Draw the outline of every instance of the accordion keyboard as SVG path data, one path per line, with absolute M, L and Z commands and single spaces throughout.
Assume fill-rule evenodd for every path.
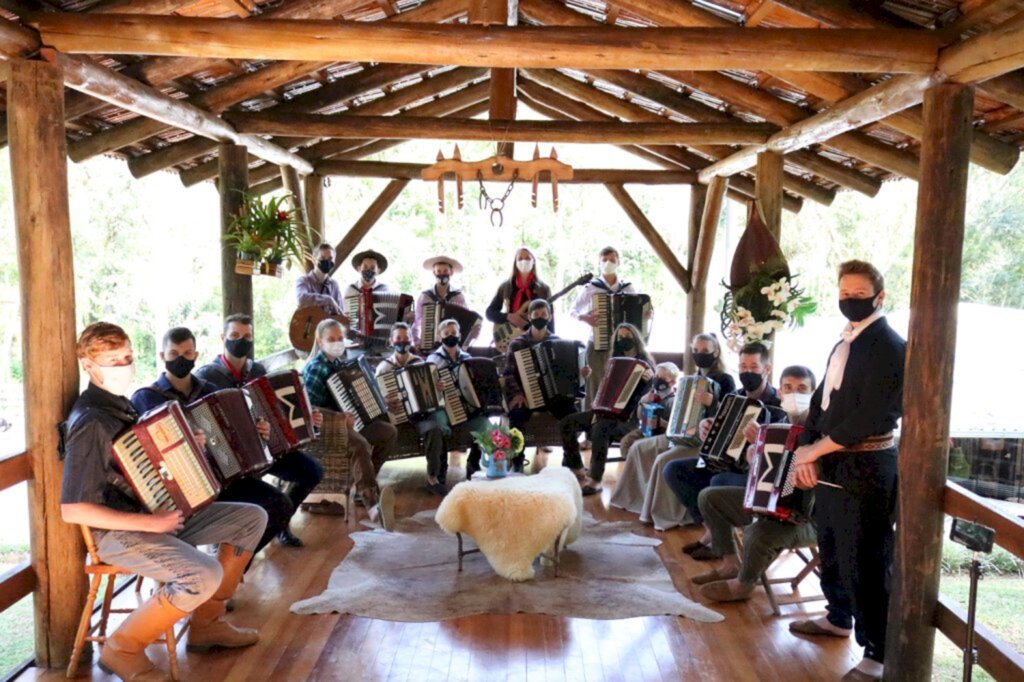
M 114 447 L 118 452 L 122 461 L 126 464 L 123 469 L 142 499 L 140 500 L 147 509 L 154 510 L 162 509 L 173 510 L 177 508 L 167 490 L 160 482 L 161 474 L 153 465 L 141 443 L 133 432 L 129 432 L 115 442 Z
M 386 399 L 396 399 L 401 401 L 401 392 L 396 374 L 393 370 L 380 375 L 379 380 Z M 408 417 L 404 409 L 400 405 L 397 409 L 393 410 L 389 406 L 388 410 L 389 418 L 392 424 L 396 426 L 403 424 L 408 423 Z
M 445 409 L 448 415 L 449 421 L 452 426 L 464 423 L 468 421 L 468 417 L 459 387 L 457 375 L 449 369 L 439 369 L 440 376 L 444 384 L 444 389 Z
M 542 409 L 546 404 L 537 365 L 531 348 L 525 348 L 514 352 L 514 358 L 522 389 L 526 399 L 527 405 L 530 409 Z
M 592 312 L 598 321 L 598 325 L 594 329 L 594 350 L 609 350 L 612 346 L 612 341 L 613 325 L 611 324 L 612 306 L 611 296 L 607 294 L 594 294 L 592 301 Z

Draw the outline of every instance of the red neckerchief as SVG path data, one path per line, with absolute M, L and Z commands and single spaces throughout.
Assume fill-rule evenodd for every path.
M 238 370 L 231 364 L 225 354 L 221 354 L 221 359 L 223 363 L 229 370 L 238 382 L 241 382 L 243 379 L 242 370 Z M 245 366 L 243 362 L 243 371 Z
M 517 289 L 513 296 L 510 306 L 510 312 L 517 312 L 523 303 L 527 302 L 533 299 L 532 286 L 535 280 L 535 274 L 531 271 L 525 279 L 525 282 L 520 283 L 523 278 L 520 274 L 516 275 L 513 281 L 513 286 Z

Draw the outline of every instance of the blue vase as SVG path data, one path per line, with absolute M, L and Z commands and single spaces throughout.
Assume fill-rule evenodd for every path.
M 501 459 L 495 459 L 491 453 L 482 452 L 481 455 L 481 463 L 485 470 L 487 478 L 491 479 L 502 478 L 508 476 L 508 464 L 509 460 L 507 456 Z

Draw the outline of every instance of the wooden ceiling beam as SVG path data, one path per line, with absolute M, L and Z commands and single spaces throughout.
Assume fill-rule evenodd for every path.
M 143 116 L 163 121 L 168 124 L 208 138 L 246 146 L 254 154 L 274 164 L 291 166 L 304 175 L 311 173 L 313 168 L 307 161 L 289 151 L 256 136 L 241 134 L 220 118 L 188 103 L 176 100 L 156 90 L 101 66 L 91 60 L 61 53 L 45 47 L 41 52 L 46 60 L 60 66 L 67 86 Z
M 489 119 L 504 120 L 516 119 L 516 69 L 500 68 L 492 68 L 490 75 Z M 487 26 L 488 25 L 504 26 L 509 25 L 510 9 L 508 0 L 469 0 L 467 18 L 470 24 Z M 514 153 L 514 144 L 500 142 L 497 146 L 497 154 L 512 157 Z
M 225 116 L 239 131 L 247 133 L 342 139 L 374 138 L 381 139 L 424 139 L 611 144 L 761 144 L 772 131 L 761 124 L 739 123 L 611 123 L 575 124 L 559 122 L 502 120 L 482 121 L 467 119 L 457 121 L 426 119 L 413 122 L 392 117 L 303 114 L 279 114 L 272 111 L 251 113 L 228 112 Z
M 68 13 L 50 13 L 33 16 L 31 21 L 47 44 L 68 53 L 103 54 L 128 54 L 282 60 L 366 61 L 516 68 L 625 68 L 710 70 L 758 68 L 821 71 L 896 73 L 928 73 L 935 68 L 938 40 L 922 31 L 897 30 L 719 29 L 662 28 L 491 26 L 359 23 L 304 20 L 251 20 L 123 15 L 84 16 Z
M 628 169 L 598 169 L 574 168 L 572 180 L 560 180 L 559 184 L 603 184 L 607 183 L 628 184 L 663 185 L 694 184 L 696 180 L 696 173 L 682 170 L 672 171 L 659 171 Z M 314 164 L 316 174 L 324 176 L 360 177 L 375 178 L 420 180 L 423 169 L 427 168 L 428 164 L 345 160 L 326 160 Z
M 17 59 L 29 56 L 37 51 L 42 46 L 38 33 L 21 25 L 19 22 L 0 19 L 0 58 L 7 59 Z
M 1016 70 L 1024 66 L 1024 10 L 1012 18 L 987 32 L 979 34 L 941 51 L 938 64 L 939 70 L 948 76 L 950 80 L 961 83 L 970 83 L 984 81 Z
M 870 29 L 892 28 L 923 29 L 919 25 L 904 19 L 877 6 L 862 2 L 855 7 L 846 0 L 773 0 L 778 4 L 813 20 L 829 26 L 849 28 Z
M 985 95 L 1024 112 L 1024 72 L 1016 72 L 997 77 L 977 84 L 976 88 Z
M 194 4 L 196 0 L 104 0 L 88 8 L 86 12 L 92 14 L 132 14 L 155 15 L 168 15 L 187 5 Z

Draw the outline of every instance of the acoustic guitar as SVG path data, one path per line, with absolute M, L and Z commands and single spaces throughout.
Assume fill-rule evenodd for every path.
M 501 353 L 507 353 L 509 342 L 524 331 L 505 321 L 505 323 L 494 324 L 492 345 Z M 567 286 L 550 297 L 547 302 L 552 303 L 568 293 L 575 288 L 589 283 L 593 278 L 593 273 L 586 273 L 572 282 Z M 522 304 L 516 312 L 522 316 L 526 317 L 530 301 Z
M 316 329 L 320 322 L 328 318 L 337 320 L 348 330 L 351 318 L 342 314 L 330 315 L 318 306 L 307 306 L 298 309 L 293 315 L 289 327 L 289 339 L 292 345 L 296 350 L 309 353 L 315 345 Z M 352 331 L 346 331 L 346 335 L 352 335 Z

